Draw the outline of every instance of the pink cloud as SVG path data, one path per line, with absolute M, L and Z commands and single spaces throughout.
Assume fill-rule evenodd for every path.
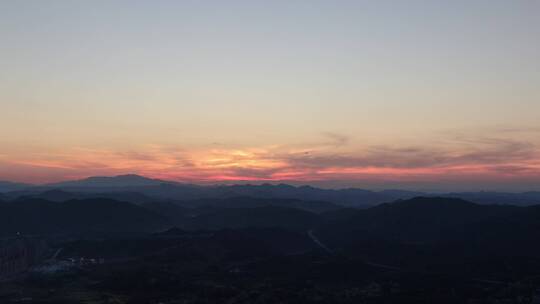
M 192 182 L 225 181 L 295 181 L 372 180 L 416 181 L 456 179 L 465 180 L 504 180 L 509 178 L 539 180 L 540 174 L 540 153 L 535 145 L 526 141 L 486 138 L 457 141 L 450 145 L 402 146 L 371 146 L 360 148 L 337 149 L 335 145 L 347 145 L 350 139 L 332 134 L 335 144 L 311 145 L 303 148 L 280 146 L 237 148 L 208 148 L 178 149 L 166 146 L 151 145 L 136 151 L 119 151 L 108 149 L 91 149 L 75 148 L 59 152 L 4 156 L 0 161 L 0 178 L 33 182 L 48 182 L 72 178 L 81 178 L 93 175 L 109 175 L 135 173 L 158 178 Z

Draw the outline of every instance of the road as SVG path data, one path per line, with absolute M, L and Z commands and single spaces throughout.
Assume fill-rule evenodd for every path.
M 323 243 L 314 235 L 313 230 L 309 230 L 307 233 L 311 240 L 322 249 L 326 252 L 333 255 L 334 253 L 332 250 Z
M 51 258 L 51 260 L 56 260 L 59 255 L 63 249 L 64 248 L 60 248 L 57 250 L 56 251 Z
M 316 237 L 313 231 L 314 230 L 309 230 L 307 233 L 311 240 L 322 249 L 326 252 L 332 255 L 336 253 Z M 377 268 L 388 270 L 399 271 L 404 271 L 401 268 L 393 266 L 376 263 L 364 260 L 363 262 L 368 265 Z
M 406 270 L 402 268 L 384 264 L 376 263 L 365 260 L 362 260 L 365 264 L 376 268 L 401 272 L 408 272 L 426 274 L 431 275 L 435 274 L 440 275 L 439 273 L 432 273 L 420 270 Z M 316 237 L 312 229 L 307 232 L 307 233 L 311 240 L 322 249 L 329 254 L 333 255 L 336 253 Z M 500 281 L 482 279 L 474 278 L 469 281 L 490 284 L 505 285 L 508 283 Z

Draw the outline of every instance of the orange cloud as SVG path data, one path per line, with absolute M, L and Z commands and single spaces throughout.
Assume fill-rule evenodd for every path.
M 271 146 L 263 147 L 210 148 L 202 147 L 189 149 L 155 145 L 149 145 L 134 151 L 119 151 L 108 149 L 75 148 L 63 151 L 53 151 L 23 155 L 8 155 L 0 159 L 0 176 L 8 179 L 15 176 L 19 179 L 24 179 L 20 172 L 26 172 L 28 181 L 47 182 L 71 178 L 81 178 L 92 175 L 107 175 L 135 173 L 158 178 L 192 182 L 249 181 L 314 181 L 337 180 L 400 180 L 405 181 L 447 179 L 451 178 L 490 179 L 518 177 L 531 179 L 540 177 L 540 154 L 538 148 L 530 143 L 504 139 L 480 139 L 473 142 L 457 142 L 451 145 L 418 147 L 398 147 L 372 146 L 361 148 L 350 147 L 339 149 L 334 145 L 325 144 L 302 147 Z M 332 136 L 343 146 L 349 140 L 338 136 Z

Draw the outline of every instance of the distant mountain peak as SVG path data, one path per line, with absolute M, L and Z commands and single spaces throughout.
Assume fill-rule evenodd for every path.
M 110 180 L 114 179 L 129 180 L 156 180 L 154 179 L 135 174 L 122 174 L 124 175 L 106 176 L 93 176 L 83 179 L 84 180 Z
M 155 179 L 150 178 L 142 176 L 135 174 L 123 174 L 125 175 L 109 176 L 93 176 L 78 180 L 61 182 L 48 185 L 49 186 L 61 188 L 66 187 L 95 187 L 100 188 L 123 187 L 151 186 L 154 186 L 166 183 L 174 183 L 174 182 Z

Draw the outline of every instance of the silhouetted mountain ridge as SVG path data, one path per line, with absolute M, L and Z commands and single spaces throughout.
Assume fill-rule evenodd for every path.
M 219 210 L 215 212 L 202 214 L 193 218 L 185 224 L 188 229 L 193 229 L 197 230 L 204 229 L 217 230 L 227 228 L 235 229 L 240 228 L 254 227 L 263 228 L 282 228 L 297 231 L 304 232 L 311 228 L 320 224 L 321 218 L 313 213 L 301 210 L 289 208 L 273 206 L 265 206 L 256 208 L 228 208 Z
M 271 206 L 291 208 L 299 209 L 318 213 L 331 211 L 341 209 L 341 206 L 331 203 L 323 201 L 306 201 L 298 199 L 262 198 L 244 197 L 230 197 L 232 198 L 216 199 L 211 198 L 176 202 L 178 205 L 191 208 L 211 207 L 220 208 L 251 208 Z
M 0 181 L 0 193 L 5 192 L 17 191 L 28 188 L 32 187 L 33 185 L 22 183 L 18 183 L 7 181 Z
M 509 254 L 513 250 L 522 254 L 529 254 L 540 255 L 540 248 L 535 240 L 540 239 L 540 206 L 523 207 L 496 205 L 480 205 L 460 199 L 439 197 L 420 197 L 409 200 L 404 200 L 386 204 L 363 210 L 359 210 L 347 217 L 341 218 L 323 226 L 318 233 L 334 247 L 355 248 L 370 241 L 387 242 L 398 244 L 423 244 L 429 247 L 442 247 L 446 250 L 464 252 L 470 251 L 481 252 L 492 250 L 496 253 L 504 253 Z
M 72 181 L 68 181 L 44 185 L 47 187 L 60 188 L 73 188 L 85 187 L 92 188 L 125 187 L 155 186 L 165 183 L 168 184 L 172 184 L 176 182 L 173 182 L 156 179 L 147 178 L 139 175 L 133 174 L 128 174 L 124 175 L 121 175 L 109 177 L 107 176 L 101 176 L 89 177 L 84 179 Z
M 96 199 L 74 200 L 63 202 L 55 202 L 39 199 L 25 199 L 7 203 L 0 204 L 0 235 L 13 235 L 17 233 L 28 234 L 71 234 L 97 232 L 140 232 L 161 229 L 169 225 L 169 220 L 146 209 L 126 202 L 104 199 Z
M 476 192 L 459 192 L 435 194 L 401 190 L 391 190 L 373 191 L 355 188 L 335 189 L 323 189 L 310 186 L 294 186 L 286 184 L 269 184 L 253 185 L 249 184 L 237 185 L 225 185 L 203 186 L 148 178 L 133 174 L 108 177 L 91 177 L 80 180 L 63 182 L 39 186 L 15 187 L 16 191 L 10 191 L 4 194 L 5 199 L 8 200 L 23 196 L 41 197 L 37 194 L 57 189 L 78 194 L 72 198 L 82 198 L 95 197 L 99 194 L 104 197 L 139 203 L 155 200 L 170 201 L 188 201 L 202 199 L 223 199 L 241 197 L 248 197 L 262 199 L 294 199 L 306 201 L 323 201 L 347 207 L 366 208 L 400 199 L 408 199 L 419 196 L 440 197 L 457 197 L 480 204 L 505 204 L 526 206 L 540 204 L 540 192 L 531 191 L 522 193 Z M 114 196 L 113 193 L 132 193 L 123 197 Z M 135 198 L 137 192 L 140 197 Z M 90 194 L 85 196 L 81 193 Z

